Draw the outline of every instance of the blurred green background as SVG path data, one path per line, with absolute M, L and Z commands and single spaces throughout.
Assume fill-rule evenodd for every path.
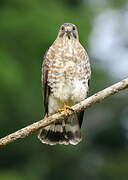
M 1 0 L 0 3 L 0 138 L 36 121 L 41 119 L 44 115 L 42 99 L 42 90 L 40 81 L 42 58 L 46 50 L 52 43 L 55 40 L 59 26 L 65 22 L 71 22 L 77 25 L 79 30 L 80 41 L 87 50 L 90 57 L 92 69 L 92 79 L 90 89 L 90 95 L 124 78 L 128 75 L 128 25 L 127 21 L 128 17 L 128 5 L 127 0 L 63 0 L 26 0 Z M 123 91 L 86 110 L 82 130 L 83 140 L 78 146 L 68 146 L 58 145 L 53 147 L 40 143 L 37 137 L 37 132 L 24 139 L 12 143 L 0 149 L 0 180 L 59 180 L 57 179 L 66 180 L 86 180 L 128 180 L 128 91 Z

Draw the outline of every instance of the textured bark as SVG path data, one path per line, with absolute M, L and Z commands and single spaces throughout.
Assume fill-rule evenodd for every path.
M 34 132 L 54 122 L 57 122 L 57 120 L 62 119 L 66 116 L 68 116 L 75 112 L 79 112 L 99 102 L 113 94 L 117 93 L 122 90 L 128 88 L 128 78 L 127 78 L 123 80 L 95 94 L 91 96 L 77 104 L 73 106 L 72 105 L 72 110 L 67 110 L 66 115 L 65 112 L 59 112 L 51 116 L 47 117 L 46 117 L 43 119 L 19 130 L 15 132 L 0 139 L 0 147 L 4 146 L 18 139 L 24 138 L 29 135 L 29 134 Z

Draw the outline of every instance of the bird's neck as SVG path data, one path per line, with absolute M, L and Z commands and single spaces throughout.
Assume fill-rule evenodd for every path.
M 72 37 L 70 38 L 67 36 L 63 36 L 62 38 L 58 37 L 57 38 L 55 42 L 55 43 L 60 44 L 62 45 L 60 46 L 67 46 L 65 47 L 69 46 L 72 46 L 74 43 L 74 45 L 79 42 L 78 40 Z

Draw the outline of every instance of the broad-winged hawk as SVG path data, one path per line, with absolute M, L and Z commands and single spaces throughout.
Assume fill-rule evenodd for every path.
M 57 112 L 60 108 L 67 107 L 74 105 L 85 99 L 87 95 L 91 73 L 89 58 L 86 51 L 80 43 L 79 40 L 77 28 L 74 24 L 68 23 L 64 23 L 60 28 L 59 32 L 56 39 L 46 53 L 43 61 L 42 70 L 42 82 L 44 94 L 44 104 L 46 113 L 48 116 L 53 114 Z M 67 118 L 56 123 L 50 125 L 40 130 L 38 137 L 42 142 L 48 144 L 52 145 L 59 144 L 63 144 L 67 145 L 70 144 L 77 145 L 81 140 L 81 134 L 80 130 L 83 119 L 84 111 L 79 113 L 75 113 Z

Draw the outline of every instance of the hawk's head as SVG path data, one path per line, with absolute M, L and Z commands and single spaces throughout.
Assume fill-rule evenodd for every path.
M 73 38 L 78 39 L 78 33 L 77 28 L 74 24 L 68 23 L 63 23 L 65 24 L 61 25 L 59 32 L 58 37 L 62 37 L 60 38 L 64 37 L 68 37 L 68 39 L 69 39 Z

